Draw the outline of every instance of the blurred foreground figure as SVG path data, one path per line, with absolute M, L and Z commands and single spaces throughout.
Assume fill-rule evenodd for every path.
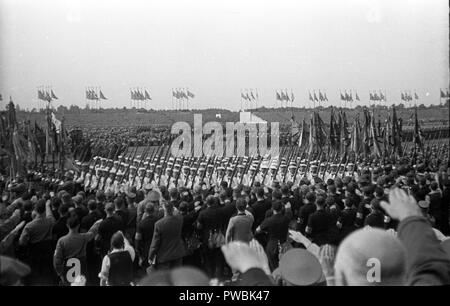
M 397 238 L 385 231 L 371 228 L 358 230 L 347 237 L 342 243 L 339 248 L 335 264 L 335 279 L 336 285 L 437 285 L 450 284 L 450 259 L 442 247 L 427 219 L 422 215 L 416 200 L 401 189 L 394 189 L 389 194 L 389 203 L 382 201 L 381 205 L 391 218 L 400 221 L 397 231 Z

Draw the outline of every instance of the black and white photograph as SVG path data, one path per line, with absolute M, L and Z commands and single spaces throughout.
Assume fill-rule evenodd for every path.
M 450 124 L 449 1 L 441 0 L 0 0 L 0 285 L 37 287 L 158 286 L 175 287 L 167 297 L 183 303 L 275 302 L 275 287 L 310 286 L 450 286 Z

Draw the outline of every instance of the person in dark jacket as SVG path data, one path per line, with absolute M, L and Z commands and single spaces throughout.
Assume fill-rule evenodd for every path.
M 98 231 L 98 235 L 96 238 L 97 247 L 99 248 L 100 254 L 103 257 L 109 251 L 111 238 L 117 231 L 121 230 L 122 226 L 122 222 L 114 213 L 115 208 L 113 203 L 110 202 L 105 205 L 106 218 L 100 223 Z
M 225 240 L 222 231 L 224 219 L 222 210 L 218 203 L 218 199 L 213 196 L 208 196 L 206 199 L 206 203 L 207 207 L 199 212 L 199 215 L 197 219 L 197 228 L 200 232 L 203 245 L 203 257 L 206 271 L 208 276 L 222 278 L 224 261 L 222 253 L 220 250 L 220 245 L 210 245 L 210 237 L 222 235 L 223 241 Z
M 332 229 L 334 226 L 333 217 L 329 212 L 325 210 L 325 198 L 319 196 L 316 200 L 316 211 L 309 215 L 307 226 L 305 229 L 306 236 L 311 239 L 312 242 L 320 246 L 331 243 L 331 239 Z
M 345 207 L 337 221 L 337 226 L 340 231 L 340 240 L 344 239 L 345 237 L 356 229 L 355 223 L 356 219 L 356 208 L 354 208 L 352 199 L 348 198 L 347 197 L 344 201 Z
M 87 232 L 91 227 L 97 220 L 101 219 L 101 215 L 98 211 L 97 209 L 97 205 L 96 201 L 92 199 L 93 200 L 89 200 L 87 207 L 88 206 L 89 213 L 81 219 L 80 230 L 82 232 Z
M 376 198 L 373 198 L 371 202 L 371 211 L 366 217 L 364 222 L 364 226 L 376 227 L 382 229 L 386 226 L 385 225 L 384 221 L 385 217 L 383 213 L 380 205 L 380 201 Z
M 434 218 L 435 222 L 435 228 L 436 228 L 441 231 L 444 229 L 443 218 L 444 211 L 443 206 L 444 206 L 442 202 L 442 194 L 440 190 L 438 190 L 438 186 L 437 182 L 433 182 L 429 185 L 431 190 L 426 197 L 429 203 L 429 214 Z M 448 210 L 448 205 L 447 208 Z
M 307 225 L 308 219 L 311 214 L 316 211 L 316 205 L 314 204 L 316 200 L 316 196 L 314 192 L 308 192 L 305 197 L 305 202 L 303 206 L 299 209 L 298 217 L 297 221 L 298 227 L 297 229 L 304 235 L 305 231 Z
M 261 225 L 257 228 L 256 232 L 266 232 L 268 236 L 268 241 L 266 247 L 266 251 L 268 258 L 269 266 L 272 271 L 278 267 L 279 257 L 279 252 L 282 245 L 286 242 L 288 234 L 289 224 L 290 221 L 288 217 L 282 214 L 283 204 L 281 201 L 275 201 L 272 205 L 273 215 L 263 221 Z
M 265 218 L 265 215 L 267 211 L 271 208 L 271 204 L 270 201 L 266 200 L 264 197 L 264 189 L 260 187 L 255 188 L 256 202 L 251 205 L 251 210 L 250 210 L 254 217 L 253 230 L 257 230 L 255 229 L 262 223 Z
M 150 202 L 145 205 L 145 212 L 142 219 L 137 226 L 137 230 L 135 236 L 135 250 L 139 260 L 139 265 L 144 268 L 148 268 L 148 254 L 152 241 L 154 233 L 154 228 L 155 224 L 159 219 L 155 212 L 154 204 Z
M 182 231 L 182 226 L 183 220 L 181 216 L 173 214 L 174 210 L 172 203 L 168 202 L 163 203 L 164 217 L 155 223 L 154 232 L 148 258 L 150 264 L 155 266 L 156 269 L 170 269 L 182 265 L 182 259 L 185 255 L 186 251 L 181 235 Z

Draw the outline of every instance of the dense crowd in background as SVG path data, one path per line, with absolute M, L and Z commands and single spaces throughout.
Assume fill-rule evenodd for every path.
M 157 180 L 138 185 L 134 181 L 123 179 L 118 189 L 84 183 L 87 172 L 66 171 L 63 179 L 57 180 L 51 173 L 32 171 L 11 181 L 5 174 L 0 177 L 1 200 L 0 207 L 0 249 L 1 259 L 0 280 L 2 284 L 51 285 L 333 285 L 362 285 L 366 284 L 397 285 L 450 284 L 450 229 L 449 225 L 450 183 L 447 160 L 440 160 L 432 170 L 420 157 L 413 163 L 407 157 L 387 165 L 357 165 L 342 172 L 329 173 L 323 176 L 312 166 L 306 174 L 304 167 L 298 174 L 298 180 L 280 179 L 277 175 L 278 168 L 260 169 L 272 173 L 271 180 L 264 180 L 265 176 L 252 180 L 234 180 L 219 179 L 218 171 L 229 170 L 219 167 L 209 173 L 217 179 L 205 176 L 189 185 L 183 181 L 183 173 L 188 179 L 191 169 L 176 159 L 171 162 L 174 171 L 180 172 L 175 185 Z M 374 258 L 381 263 L 381 279 L 373 283 L 367 275 L 368 262 Z M 74 257 L 80 264 L 80 275 L 74 279 L 69 278 Z M 290 170 L 303 166 L 294 162 L 288 165 Z M 90 174 L 97 173 L 102 167 L 90 168 Z

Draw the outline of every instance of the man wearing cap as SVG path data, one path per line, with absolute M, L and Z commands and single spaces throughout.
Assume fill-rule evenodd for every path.
M 159 163 L 158 165 L 154 166 L 154 170 L 150 170 L 153 171 L 153 175 L 151 177 L 150 175 L 151 179 L 152 188 L 157 188 L 159 183 L 165 186 L 167 182 L 167 176 L 161 173 L 162 169 L 162 167 Z M 148 177 L 148 172 L 147 175 Z
M 134 180 L 137 175 L 137 167 L 133 165 L 131 166 L 130 167 L 130 172 L 127 179 L 127 185 L 131 186 L 135 186 L 136 182 L 136 180 Z
M 185 162 L 185 166 L 182 167 L 182 173 L 179 175 L 178 186 L 184 186 L 189 182 L 190 168 Z
M 299 167 L 298 174 L 299 178 L 302 178 L 306 176 L 306 169 L 307 167 L 306 160 L 302 160 L 300 164 L 299 163 Z
M 324 286 L 327 284 L 326 279 L 319 261 L 312 253 L 305 249 L 295 248 L 287 251 L 282 257 L 278 268 L 272 274 L 275 280 L 276 284 L 283 286 L 315 286 L 319 285 Z
M 113 190 L 115 195 L 119 194 L 119 191 L 120 193 L 122 187 L 122 183 L 123 173 L 119 172 L 116 175 L 115 179 L 112 186 Z
M 96 172 L 92 174 L 91 178 L 90 179 L 89 191 L 93 192 L 97 189 L 99 181 L 99 174 L 100 176 L 104 168 L 97 168 Z
M 247 184 L 244 185 L 246 186 L 251 186 L 254 181 L 256 181 L 256 167 L 252 165 L 249 167 L 248 174 L 246 174 L 247 180 Z
M 338 165 L 335 163 L 331 163 L 329 170 L 325 171 L 325 173 L 324 180 L 326 181 L 330 179 L 334 179 L 336 175 L 335 176 L 337 169 Z
M 316 163 L 312 162 L 311 163 L 310 170 L 307 174 L 306 176 L 309 181 L 314 182 L 315 178 L 318 177 L 318 167 Z
M 277 166 L 276 164 L 272 164 L 270 167 L 270 173 L 267 175 L 266 176 L 265 181 L 263 185 L 268 186 L 270 187 L 274 181 L 278 181 L 279 183 L 279 177 L 277 173 Z
M 138 171 L 138 175 L 135 179 L 134 185 L 136 188 L 138 190 L 142 189 L 142 184 L 144 177 L 146 169 L 144 167 L 140 167 Z
M 108 178 L 105 181 L 105 185 L 103 190 L 106 192 L 110 190 L 113 191 L 113 187 L 114 179 L 116 171 L 113 167 L 109 172 Z
M 108 168 L 103 168 L 101 172 L 100 173 L 98 185 L 98 190 L 104 190 L 105 182 L 106 179 L 109 174 L 109 172 Z
M 205 170 L 204 166 L 200 165 L 200 167 L 198 169 L 198 174 L 195 176 L 193 184 L 193 187 L 202 185 L 203 181 L 204 183 Z
M 358 179 L 358 175 L 356 171 L 354 171 L 354 163 L 351 163 L 351 162 L 347 164 L 347 168 L 344 175 L 346 175 L 344 176 L 354 177 L 356 181 Z
M 293 186 L 296 186 L 298 175 L 295 174 L 296 170 L 296 166 L 295 163 L 291 163 L 288 168 L 288 174 L 287 172 L 285 181 L 286 183 L 291 182 Z
M 243 186 L 247 186 L 247 178 L 245 174 L 244 175 L 244 170 L 245 166 L 241 164 L 240 164 L 238 165 L 237 166 L 237 172 L 233 180 L 233 186 L 236 186 L 240 184 L 242 180 L 242 182 Z
M 155 188 L 151 185 L 152 173 L 153 175 L 152 171 L 153 170 L 147 169 L 145 171 L 145 177 L 143 178 L 142 185 L 143 189 L 148 190 Z
M 195 182 L 193 181 L 197 178 L 196 177 L 197 168 L 193 166 L 190 168 L 190 172 L 188 176 L 184 186 L 188 189 L 192 189 L 194 185 Z
M 233 171 L 234 171 L 233 167 L 229 166 L 226 170 L 226 174 L 224 178 L 224 181 L 227 182 L 228 186 L 231 188 L 235 187 L 236 186 L 233 186 L 234 179 L 232 182 Z
M 72 195 L 74 194 L 75 188 L 75 184 L 73 180 L 73 173 L 70 171 L 66 171 L 64 176 L 64 180 L 63 184 L 59 185 L 57 191 L 65 190 L 66 191 Z
M 182 186 L 183 186 L 183 182 L 181 178 L 180 177 L 180 173 L 178 169 L 176 168 L 172 170 L 173 174 L 169 181 L 169 185 L 168 188 L 176 188 Z
M 216 184 L 216 177 L 214 171 L 214 167 L 212 164 L 208 164 L 207 169 L 205 170 L 207 170 L 204 181 L 205 182 L 208 189 L 212 186 Z
M 85 162 L 81 164 L 81 170 L 80 174 L 76 180 L 76 183 L 79 184 L 83 185 L 84 183 L 85 175 L 88 173 L 89 169 L 89 164 Z
M 221 183 L 223 179 L 224 175 L 225 168 L 222 166 L 218 166 L 217 169 L 217 173 L 216 178 L 214 184 L 216 186 L 216 190 L 218 187 Z M 211 185 L 213 185 L 212 183 Z

